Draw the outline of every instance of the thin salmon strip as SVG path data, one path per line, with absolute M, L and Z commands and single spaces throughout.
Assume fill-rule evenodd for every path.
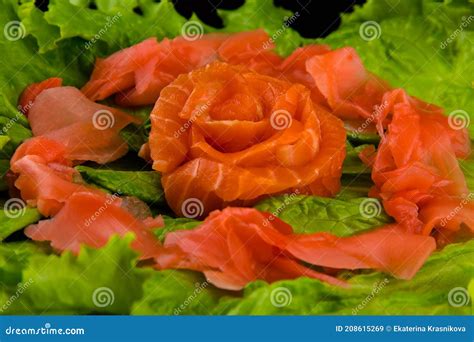
M 130 123 L 141 123 L 138 119 L 117 109 L 92 102 L 88 99 L 77 89 L 73 87 L 58 87 L 47 89 L 38 94 L 29 112 L 29 120 L 34 136 L 43 136 L 59 142 L 65 146 L 68 159 L 81 161 L 90 160 L 102 164 L 120 158 L 128 151 L 128 147 L 124 140 L 119 136 L 119 132 Z
M 51 241 L 51 246 L 60 251 L 68 250 L 78 255 L 81 245 L 97 248 L 103 247 L 113 235 L 123 236 L 130 232 L 135 233 L 135 239 L 132 243 L 132 247 L 139 252 L 142 259 L 147 259 L 157 256 L 161 249 L 159 242 L 153 234 L 150 228 L 156 228 L 163 224 L 161 220 L 148 221 L 142 222 L 120 207 L 120 199 L 109 195 L 90 192 L 74 192 L 67 200 L 63 208 L 52 218 L 48 220 L 42 220 L 38 224 L 29 226 L 25 231 L 26 235 L 36 241 Z
M 370 118 L 378 115 L 377 106 L 381 106 L 384 93 L 390 89 L 387 83 L 369 72 L 364 67 L 354 48 L 346 47 L 320 55 L 316 55 L 306 61 L 306 70 L 312 77 L 317 87 L 326 100 L 332 110 L 338 116 L 345 119 Z
M 474 206 L 471 200 L 464 175 L 456 158 L 470 154 L 470 143 L 466 129 L 456 130 L 449 126 L 447 117 L 442 114 L 442 109 L 410 97 L 403 90 L 395 90 L 384 95 L 388 105 L 383 114 L 385 118 L 391 117 L 386 131 L 379 125 L 379 130 L 383 136 L 376 155 L 371 176 L 376 185 L 372 192 L 373 195 L 381 197 L 386 211 L 410 232 L 420 234 L 430 234 L 433 229 L 454 231 L 460 229 L 462 222 L 474 230 L 472 218 Z M 454 218 L 450 213 L 456 213 Z
M 435 240 L 431 237 L 406 233 L 396 225 L 390 226 L 347 238 L 342 238 L 326 233 L 304 234 L 294 234 L 291 227 L 279 219 L 270 215 L 251 208 L 227 208 L 221 211 L 213 211 L 198 229 L 177 231 L 167 235 L 164 246 L 169 253 L 164 259 L 160 256 L 156 259 L 159 268 L 188 268 L 203 272 L 209 281 L 219 287 L 232 290 L 239 290 L 252 281 L 260 279 L 270 282 L 304 276 L 315 278 L 339 286 L 345 286 L 344 281 L 307 268 L 302 263 L 328 267 L 335 269 L 375 269 L 389 273 L 399 278 L 411 279 L 436 247 Z M 173 253 L 177 253 L 177 258 L 168 257 Z M 178 261 L 185 259 L 185 264 Z
M 203 206 L 202 215 L 226 205 L 250 204 L 263 196 L 296 190 L 310 194 L 333 195 L 338 191 L 341 165 L 345 155 L 345 131 L 341 121 L 312 102 L 309 89 L 301 85 L 295 85 L 253 72 L 242 67 L 217 62 L 182 76 L 163 90 L 151 114 L 152 128 L 149 143 L 154 169 L 163 173 L 162 181 L 169 206 L 179 215 L 183 214 L 183 203 L 191 197 L 200 200 Z
M 61 87 L 62 85 L 62 78 L 53 77 L 37 83 L 33 83 L 28 86 L 21 94 L 18 102 L 20 111 L 26 116 L 28 116 L 29 109 L 30 109 L 39 94 L 44 90 L 52 88 Z
M 271 51 L 274 47 L 267 33 L 261 29 L 256 31 L 243 32 L 230 35 L 217 33 L 207 34 L 198 40 L 191 41 L 182 36 L 171 40 L 165 39 L 158 43 L 155 39 L 148 39 L 129 48 L 120 51 L 106 58 L 97 60 L 90 80 L 82 89 L 85 95 L 93 101 L 104 99 L 114 94 L 116 102 L 123 106 L 138 106 L 156 103 L 162 89 L 175 80 L 180 74 L 185 74 L 217 60 L 233 64 L 239 64 L 265 74 L 274 75 L 279 65 L 283 59 Z
M 150 38 L 140 43 L 119 51 L 112 55 L 104 59 L 97 58 L 96 63 L 89 82 L 81 89 L 85 96 L 93 101 L 102 100 L 118 92 L 127 90 L 135 85 L 135 70 L 146 65 L 149 61 L 159 53 L 159 45 L 156 38 Z

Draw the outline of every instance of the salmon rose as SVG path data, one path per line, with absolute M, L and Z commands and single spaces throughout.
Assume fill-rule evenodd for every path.
M 342 163 L 345 156 L 345 131 L 340 120 L 311 101 L 310 90 L 299 84 L 293 84 L 256 73 L 245 68 L 216 62 L 205 67 L 179 77 L 163 90 L 151 114 L 152 127 L 149 144 L 154 169 L 163 173 L 162 181 L 168 203 L 177 214 L 189 217 L 201 217 L 213 210 L 229 205 L 248 205 L 265 196 L 276 194 L 296 192 L 301 194 L 334 195 L 339 190 Z

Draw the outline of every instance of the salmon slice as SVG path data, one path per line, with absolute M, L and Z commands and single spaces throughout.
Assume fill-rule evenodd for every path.
M 282 58 L 272 51 L 274 46 L 266 32 L 262 30 L 248 31 L 230 35 L 217 33 L 205 35 L 197 41 L 191 41 L 182 36 L 171 40 L 165 39 L 158 43 L 155 39 L 150 39 L 126 49 L 120 51 L 103 60 L 97 59 L 91 79 L 82 89 L 85 95 L 93 101 L 104 99 L 114 94 L 116 102 L 123 106 L 137 106 L 155 103 L 162 89 L 175 80 L 179 75 L 187 73 L 204 66 L 214 61 L 219 60 L 233 64 L 240 64 L 264 74 L 275 75 L 278 65 L 282 62 Z
M 369 118 L 379 116 L 377 106 L 383 105 L 382 97 L 390 88 L 387 83 L 367 71 L 364 67 L 361 60 L 354 49 L 349 47 L 345 47 L 319 55 L 315 55 L 306 61 L 306 70 L 312 77 L 317 87 L 326 100 L 332 110 L 338 116 L 345 119 Z
M 42 91 L 36 98 L 29 112 L 29 120 L 34 136 L 43 136 L 59 142 L 65 146 L 67 157 L 72 160 L 77 160 L 81 161 L 90 160 L 101 164 L 115 160 L 124 155 L 129 147 L 119 135 L 120 130 L 131 123 L 140 123 L 140 120 L 114 108 L 95 103 L 86 98 L 79 90 L 73 87 L 57 87 Z
M 337 269 L 375 269 L 389 273 L 399 278 L 411 279 L 436 247 L 435 240 L 431 237 L 406 233 L 396 225 L 389 226 L 348 238 L 340 238 L 327 233 L 306 234 L 302 235 L 294 234 L 291 227 L 279 219 L 255 209 L 230 207 L 220 211 L 214 211 L 197 229 L 177 231 L 167 235 L 164 246 L 166 252 L 156 258 L 158 268 L 187 268 L 203 272 L 211 283 L 219 287 L 232 290 L 239 290 L 252 281 L 260 279 L 270 282 L 307 276 L 340 286 L 347 286 L 343 281 L 308 268 L 302 262 L 309 264 Z M 174 253 L 178 254 L 176 258 L 169 257 Z
M 123 235 L 132 231 L 136 237 L 133 243 L 132 247 L 137 250 L 144 259 L 156 256 L 160 250 L 160 245 L 150 229 L 163 226 L 162 217 L 152 218 L 136 218 L 128 209 L 127 204 L 116 195 L 110 195 L 100 190 L 80 183 L 80 175 L 72 166 L 72 161 L 67 159 L 65 146 L 56 141 L 42 136 L 38 136 L 25 141 L 17 150 L 11 160 L 11 169 L 16 175 L 15 187 L 20 190 L 21 196 L 29 206 L 37 207 L 40 213 L 46 217 L 53 216 L 48 220 L 44 220 L 35 225 L 28 227 L 24 232 L 32 239 L 38 241 L 51 241 L 52 246 L 61 251 L 68 250 L 78 253 L 81 244 L 99 248 L 105 245 L 110 237 L 115 234 Z
M 216 62 L 182 76 L 163 90 L 151 114 L 152 128 L 149 141 L 150 152 L 154 169 L 163 173 L 162 181 L 169 206 L 179 215 L 183 214 L 183 203 L 190 198 L 199 199 L 203 205 L 202 216 L 225 205 L 248 204 L 266 195 L 297 190 L 309 194 L 333 195 L 338 191 L 341 165 L 345 155 L 345 131 L 341 121 L 313 103 L 309 90 L 301 85 L 294 85 L 237 66 Z M 288 127 L 277 127 L 279 119 L 286 121 Z
M 62 85 L 62 79 L 60 78 L 53 77 L 40 82 L 31 84 L 24 90 L 20 96 L 19 101 L 18 101 L 20 110 L 25 116 L 29 116 L 28 115 L 29 110 L 33 104 L 37 96 L 44 90 L 52 88 L 61 87 Z
M 115 93 L 127 90 L 135 85 L 135 70 L 145 66 L 149 61 L 159 53 L 160 49 L 156 38 L 150 38 L 140 43 L 119 51 L 104 59 L 97 59 L 90 79 L 86 85 L 82 88 L 82 92 L 93 101 L 102 100 Z
M 90 192 L 74 192 L 66 201 L 63 208 L 52 218 L 48 220 L 42 220 L 38 224 L 27 227 L 24 234 L 36 241 L 51 241 L 51 246 L 60 251 L 68 250 L 78 255 L 81 245 L 97 248 L 103 247 L 113 235 L 123 236 L 130 232 L 135 233 L 135 239 L 132 243 L 132 248 L 139 252 L 141 260 L 155 257 L 160 253 L 161 247 L 158 241 L 150 229 L 162 226 L 162 219 L 142 221 L 138 220 L 120 206 L 121 201 L 118 197 L 110 196 L 103 193 Z
M 384 206 L 388 214 L 392 216 L 410 232 L 428 235 L 434 229 L 457 231 L 463 223 L 474 229 L 472 218 L 473 206 L 468 197 L 469 193 L 464 175 L 456 158 L 470 154 L 470 144 L 467 129 L 455 130 L 449 126 L 447 117 L 442 114 L 442 109 L 408 96 L 401 88 L 385 94 L 384 98 L 388 104 L 382 114 L 384 118 L 390 117 L 386 132 L 381 125 L 379 130 L 383 136 L 376 155 L 372 171 L 372 178 L 376 185 L 372 193 L 384 199 Z M 455 213 L 454 217 L 449 213 Z
M 311 59 L 312 57 L 325 54 L 331 51 L 329 46 L 321 44 L 311 44 L 294 50 L 292 54 L 286 58 L 284 60 L 278 67 L 277 77 L 292 83 L 301 83 L 311 90 L 311 94 L 313 101 L 324 106 L 328 106 L 326 99 L 318 88 L 312 76 L 308 71 L 306 65 L 307 60 Z

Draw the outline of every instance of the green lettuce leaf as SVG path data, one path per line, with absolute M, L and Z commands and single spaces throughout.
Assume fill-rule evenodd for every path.
M 24 207 L 26 208 L 14 210 L 3 209 L 0 213 L 0 242 L 9 236 L 13 233 L 22 229 L 26 227 L 31 224 L 38 222 L 42 216 L 36 208 Z
M 132 314 L 137 315 L 207 315 L 214 311 L 220 299 L 225 292 L 216 288 L 207 282 L 201 274 L 194 272 L 185 271 L 167 270 L 154 273 L 144 284 L 143 289 L 144 294 L 142 298 L 133 304 Z
M 8 189 L 8 186 L 6 182 L 5 177 L 10 167 L 10 165 L 9 160 L 1 159 L 0 160 L 0 191 L 4 191 Z
M 469 159 L 465 160 L 459 160 L 460 166 L 465 176 L 468 187 L 470 191 L 474 193 L 474 159 Z
M 125 171 L 111 170 L 103 168 L 96 169 L 84 166 L 75 167 L 81 174 L 85 181 L 101 187 L 111 192 L 123 195 L 136 197 L 147 203 L 152 204 L 161 205 L 165 204 L 164 194 L 161 184 L 161 177 L 158 172 L 150 171 Z
M 356 147 L 353 147 L 351 143 L 347 142 L 346 145 L 346 157 L 343 164 L 343 174 L 371 174 L 371 169 L 365 165 L 359 157 L 359 153 L 363 151 L 367 147 L 371 145 L 364 144 Z
M 129 248 L 132 236 L 122 239 L 114 236 L 106 246 L 100 249 L 95 249 L 84 247 L 77 257 L 68 252 L 60 256 L 52 255 L 33 254 L 28 259 L 27 265 L 23 268 L 22 277 L 22 284 L 28 284 L 22 295 L 10 303 L 4 312 L 8 314 L 76 314 L 98 313 L 129 314 L 132 303 L 142 297 L 143 293 L 142 288 L 143 283 L 153 270 L 136 268 L 137 254 Z M 3 304 L 1 300 L 16 295 L 11 291 L 4 293 L 0 298 L 0 308 Z
M 179 230 L 190 230 L 195 228 L 203 222 L 197 220 L 186 218 L 174 218 L 167 216 L 163 216 L 164 222 L 164 227 L 161 227 L 155 230 L 155 234 L 162 243 L 164 242 L 167 234 Z
M 312 196 L 296 196 L 288 195 L 267 199 L 256 205 L 257 209 L 271 213 L 291 225 L 296 233 L 328 232 L 340 236 L 350 236 L 354 234 L 392 222 L 391 218 L 383 211 L 381 204 L 374 199 L 364 198 L 359 198 L 343 200 Z
M 374 273 L 355 276 L 349 280 L 351 287 L 347 289 L 332 286 L 313 279 L 301 278 L 296 280 L 280 281 L 269 285 L 260 281 L 248 285 L 244 292 L 243 298 L 223 298 L 220 303 L 223 313 L 234 315 L 315 315 L 319 314 L 386 315 L 408 315 L 412 314 L 439 315 L 468 315 L 473 313 L 469 304 L 458 306 L 452 305 L 454 289 L 459 288 L 466 290 L 474 272 L 474 240 L 466 243 L 451 245 L 432 255 L 415 277 L 411 280 L 398 280 L 380 273 Z
M 447 114 L 456 111 L 462 111 L 466 122 L 470 121 L 469 129 L 472 139 L 474 136 L 474 109 L 472 79 L 467 75 L 472 75 L 474 71 L 472 63 L 474 52 L 472 41 L 474 32 L 469 31 L 469 25 L 463 25 L 472 13 L 472 4 L 467 1 L 453 1 L 389 0 L 377 1 L 372 0 L 352 13 L 343 16 L 343 25 L 323 40 L 334 47 L 351 46 L 357 50 L 369 70 L 387 80 L 395 87 L 404 87 L 410 94 L 444 107 Z M 372 31 L 367 34 L 368 41 L 363 39 L 363 27 L 372 26 Z

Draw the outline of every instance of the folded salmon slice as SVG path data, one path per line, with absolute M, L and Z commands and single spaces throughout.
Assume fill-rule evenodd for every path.
M 53 77 L 37 83 L 30 84 L 21 94 L 18 102 L 20 111 L 25 115 L 28 116 L 29 110 L 33 104 L 37 96 L 44 90 L 52 88 L 61 87 L 62 83 L 62 78 Z
M 401 88 L 387 93 L 384 97 L 387 104 L 381 119 L 390 118 L 386 131 L 381 124 L 378 128 L 383 136 L 373 163 L 372 178 L 376 185 L 371 194 L 382 198 L 387 213 L 392 216 L 410 232 L 428 235 L 435 229 L 453 231 L 459 230 L 462 222 L 474 230 L 474 205 L 470 197 L 465 178 L 456 158 L 467 156 L 470 152 L 470 142 L 467 129 L 455 130 L 449 126 L 448 119 L 440 108 L 409 96 Z
M 123 106 L 135 106 L 151 104 L 155 103 L 162 89 L 175 80 L 179 75 L 184 74 L 218 60 L 233 64 L 241 64 L 263 73 L 273 75 L 283 59 L 271 51 L 274 47 L 267 33 L 263 29 L 229 35 L 217 33 L 205 35 L 197 41 L 190 41 L 181 36 L 171 40 L 165 39 L 159 43 L 154 39 L 149 39 L 126 49 L 120 51 L 106 58 L 97 60 L 91 79 L 82 89 L 85 95 L 93 101 L 104 99 L 116 93 L 116 102 Z
M 159 242 L 153 234 L 150 228 L 156 228 L 162 225 L 162 218 L 143 221 L 137 219 L 121 207 L 121 200 L 117 197 L 95 192 L 81 192 L 77 191 L 68 197 L 62 209 L 52 218 L 48 220 L 42 220 L 38 224 L 27 227 L 24 234 L 36 241 L 51 241 L 51 246 L 60 251 L 70 250 L 75 254 L 79 253 L 81 245 L 85 245 L 96 248 L 103 247 L 113 235 L 123 236 L 131 231 L 135 234 L 135 239 L 132 243 L 132 248 L 140 252 L 140 258 L 145 259 L 157 256 L 161 249 Z
M 111 236 L 117 234 L 122 236 L 128 232 L 133 232 L 136 238 L 131 246 L 138 251 L 143 259 L 156 256 L 160 251 L 160 245 L 150 229 L 162 226 L 163 222 L 161 217 L 144 219 L 134 217 L 127 209 L 117 195 L 110 195 L 100 190 L 81 183 L 77 183 L 80 177 L 76 170 L 71 167 L 73 161 L 66 159 L 66 148 L 58 142 L 42 136 L 26 140 L 17 150 L 11 161 L 11 169 L 17 176 L 15 186 L 21 191 L 21 196 L 30 206 L 37 207 L 41 214 L 47 217 L 52 216 L 50 220 L 44 220 L 27 228 L 25 232 L 27 236 L 36 241 L 51 241 L 52 246 L 61 251 L 68 250 L 78 253 L 81 243 L 93 247 L 103 247 Z
M 399 278 L 411 279 L 436 247 L 435 240 L 431 237 L 406 233 L 396 225 L 389 226 L 351 237 L 342 238 L 326 233 L 304 234 L 294 234 L 291 227 L 277 218 L 250 208 L 227 208 L 221 211 L 212 212 L 202 225 L 193 230 L 176 231 L 167 235 L 164 246 L 166 251 L 157 258 L 157 268 L 184 268 L 197 270 L 203 272 L 209 281 L 221 288 L 239 290 L 252 281 L 260 279 L 270 282 L 304 276 L 315 278 L 336 285 L 345 286 L 344 282 L 334 277 L 318 272 L 303 265 L 302 263 L 339 269 L 375 269 L 389 273 Z
M 135 84 L 135 70 L 145 66 L 149 61 L 159 53 L 160 49 L 156 38 L 150 38 L 140 43 L 119 51 L 104 59 L 97 59 L 90 79 L 86 85 L 82 88 L 82 92 L 93 101 L 101 100 L 106 98 L 113 94 L 132 88 Z
M 360 58 L 354 49 L 349 47 L 345 47 L 319 55 L 315 55 L 306 61 L 306 70 L 312 77 L 316 86 L 327 101 L 329 106 L 337 116 L 347 119 L 356 119 L 360 118 L 364 119 L 377 117 L 378 113 L 377 106 L 383 106 L 382 97 L 390 88 L 387 83 L 369 72 L 365 69 Z
M 34 136 L 43 136 L 61 143 L 65 146 L 67 157 L 71 160 L 83 161 L 88 160 L 103 163 L 112 161 L 122 156 L 128 151 L 128 147 L 124 140 L 119 136 L 119 132 L 126 126 L 132 123 L 141 123 L 138 119 L 117 109 L 92 102 L 88 99 L 77 89 L 73 87 L 57 87 L 44 90 L 36 96 L 28 117 Z

